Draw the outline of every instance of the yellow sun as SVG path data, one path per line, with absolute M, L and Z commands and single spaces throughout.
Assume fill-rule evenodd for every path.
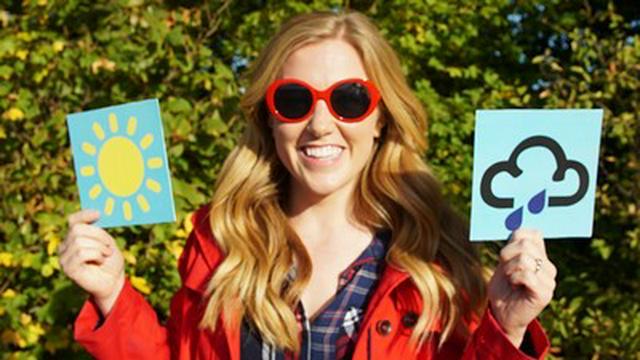
M 96 145 L 85 141 L 81 147 L 83 152 L 95 159 L 94 165 L 83 166 L 80 170 L 80 174 L 85 177 L 92 177 L 97 173 L 99 182 L 92 186 L 88 193 L 90 199 L 96 199 L 102 194 L 104 189 L 109 193 L 105 196 L 103 212 L 106 216 L 112 216 L 116 207 L 121 206 L 122 213 L 125 220 L 130 221 L 133 217 L 133 210 L 131 202 L 134 198 L 139 208 L 144 213 L 148 212 L 151 208 L 147 199 L 140 191 L 143 185 L 149 190 L 158 194 L 162 189 L 160 183 L 146 176 L 146 169 L 156 169 L 162 167 L 162 157 L 149 157 L 146 162 L 143 152 L 154 142 L 153 134 L 148 133 L 143 136 L 137 144 L 134 140 L 138 120 L 133 116 L 128 119 L 125 130 L 121 132 L 116 114 L 111 113 L 108 118 L 109 132 L 105 131 L 99 122 L 93 122 L 92 127 L 93 134 L 101 144 Z M 120 204 L 116 201 L 122 200 Z

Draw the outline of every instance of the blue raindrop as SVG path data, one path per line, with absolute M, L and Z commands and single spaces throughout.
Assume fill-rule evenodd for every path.
M 528 208 L 531 213 L 536 214 L 540 213 L 544 208 L 545 207 L 546 197 L 546 190 L 544 190 L 539 193 L 533 196 L 528 203 Z
M 522 223 L 523 211 L 523 207 L 520 207 L 514 211 L 510 214 L 507 217 L 505 221 L 505 225 L 508 230 L 513 231 L 519 228 Z

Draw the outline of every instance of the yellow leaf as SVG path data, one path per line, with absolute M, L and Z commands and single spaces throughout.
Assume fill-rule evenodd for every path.
M 32 266 L 32 264 L 33 260 L 31 255 L 29 254 L 25 254 L 22 260 L 21 265 L 24 268 L 28 268 Z
M 6 133 L 4 127 L 0 126 L 0 139 L 6 139 Z
M 37 3 L 40 6 L 45 6 L 47 4 L 47 0 L 38 0 Z
M 552 62 L 550 65 L 551 69 L 554 71 L 559 72 L 563 71 L 563 68 L 556 62 Z
M 134 288 L 145 294 L 150 294 L 151 290 L 151 289 L 144 278 L 135 276 L 131 276 L 130 281 Z
M 182 242 L 180 241 L 172 241 L 166 244 L 167 249 L 174 255 L 174 256 L 177 260 L 181 256 L 183 249 Z
M 22 325 L 26 325 L 30 323 L 32 319 L 32 317 L 28 314 L 22 313 L 20 316 L 20 321 Z
M 60 270 L 60 267 L 59 260 L 58 256 L 51 256 L 48 261 L 52 268 L 56 270 Z
M 41 273 L 45 278 L 50 276 L 52 275 L 54 271 L 53 267 L 49 264 L 46 264 L 42 267 L 41 272 Z
M 33 78 L 34 81 L 39 84 L 40 83 L 41 83 L 44 78 L 48 75 L 49 71 L 47 68 L 45 68 L 40 71 L 34 73 Z
M 13 253 L 3 252 L 1 253 L 0 254 L 0 266 L 3 266 L 8 267 L 12 266 L 13 260 Z
M 185 217 L 184 224 L 184 228 L 188 234 L 189 233 L 193 230 L 193 225 L 192 220 L 194 213 L 192 212 Z
M 97 74 L 100 69 L 104 69 L 108 71 L 114 71 L 116 66 L 116 64 L 112 61 L 106 58 L 100 58 L 92 63 L 91 66 L 91 70 L 93 74 Z
M 33 344 L 37 342 L 38 340 L 45 332 L 41 325 L 39 324 L 30 324 L 27 328 L 27 338 L 26 340 L 28 344 Z
M 9 14 L 7 11 L 3 10 L 1 11 L 0 12 L 0 25 L 3 25 L 1 26 L 6 27 L 9 23 Z
M 47 249 L 47 251 L 48 255 L 52 255 L 56 252 L 59 245 L 61 241 L 60 237 L 56 235 L 47 235 L 49 236 L 45 236 L 45 241 L 48 240 Z M 50 233 L 48 234 L 52 234 L 54 233 Z
M 63 41 L 58 40 L 54 42 L 52 46 L 54 51 L 55 52 L 57 53 L 62 51 L 63 50 L 65 45 Z
M 130 252 L 126 250 L 125 249 L 122 253 L 125 260 L 129 263 L 135 265 L 137 262 L 135 256 Z
M 16 57 L 20 59 L 21 60 L 25 60 L 28 55 L 28 50 L 25 50 L 24 49 L 16 51 Z
M 15 343 L 19 346 L 17 347 L 23 348 L 27 346 L 27 343 L 18 332 L 17 334 L 16 332 L 15 337 Z
M 2 116 L 3 119 L 12 121 L 16 121 L 20 120 L 24 118 L 24 113 L 21 109 L 14 107 L 13 107 L 3 113 Z
M 18 39 L 26 42 L 30 42 L 33 40 L 33 36 L 31 33 L 22 31 L 16 35 Z
M 3 316 L 5 313 L 5 308 L 1 306 L 0 307 L 0 316 Z
M 6 289 L 2 295 L 3 298 L 14 298 L 16 294 L 14 290 L 12 289 Z

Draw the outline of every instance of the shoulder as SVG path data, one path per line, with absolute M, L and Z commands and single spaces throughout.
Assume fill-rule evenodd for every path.
M 178 269 L 184 286 L 191 288 L 196 291 L 203 292 L 212 274 L 225 257 L 217 243 L 211 229 L 209 213 L 210 205 L 205 205 L 194 212 L 191 219 L 193 225 L 193 229 L 187 239 L 185 246 L 178 262 Z

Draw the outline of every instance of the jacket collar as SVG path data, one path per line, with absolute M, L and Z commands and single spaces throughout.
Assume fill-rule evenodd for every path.
M 196 211 L 192 219 L 196 240 L 193 245 L 195 248 L 184 250 L 183 255 L 187 257 L 186 261 L 188 268 L 183 273 L 185 277 L 182 279 L 185 286 L 201 294 L 205 292 L 207 285 L 212 273 L 224 258 L 224 254 L 215 241 L 211 229 L 209 218 L 209 207 L 205 206 Z M 391 264 L 387 263 L 375 292 L 371 300 L 372 304 L 389 293 L 394 288 L 409 278 L 409 274 L 405 271 Z
M 188 241 L 186 246 L 181 256 L 181 267 L 180 271 L 183 283 L 186 287 L 202 295 L 204 294 L 212 274 L 224 258 L 224 254 L 216 242 L 212 233 L 209 218 L 209 207 L 205 206 L 196 211 L 191 219 L 195 229 L 190 236 L 195 236 L 195 241 Z M 368 305 L 367 309 L 378 309 L 380 302 L 402 284 L 410 280 L 409 273 L 387 262 L 383 273 Z M 230 328 L 224 325 L 229 350 L 233 360 L 239 360 L 239 353 L 233 349 L 240 349 L 240 328 Z M 363 329 L 373 320 L 374 311 L 368 311 L 363 320 Z M 415 291 L 411 291 L 413 299 L 417 296 Z M 422 304 L 418 300 L 417 304 Z
M 221 262 L 225 255 L 215 241 L 211 230 L 209 212 L 209 206 L 204 206 L 197 210 L 192 217 L 193 231 L 190 236 L 196 237 L 191 241 L 187 241 L 187 245 L 183 251 L 182 258 L 180 262 L 185 268 L 180 271 L 184 285 L 200 294 L 204 294 L 213 271 Z

